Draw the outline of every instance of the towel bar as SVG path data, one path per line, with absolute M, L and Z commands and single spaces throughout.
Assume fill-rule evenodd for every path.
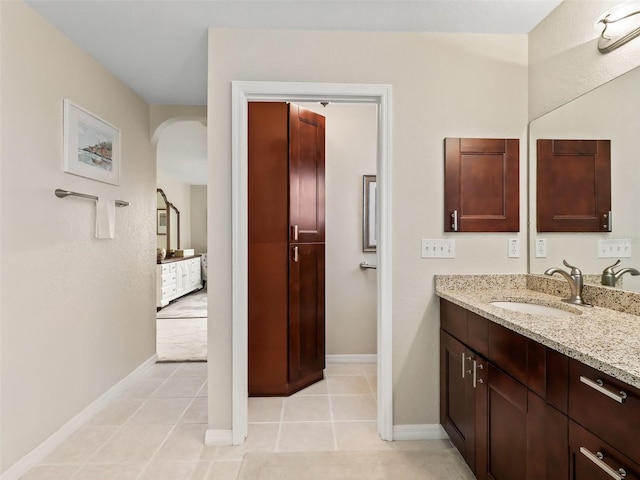
M 85 194 L 60 189 L 56 189 L 54 193 L 59 198 L 64 198 L 68 196 L 74 196 L 91 199 L 97 201 L 98 197 L 96 196 Z M 115 200 L 115 205 L 118 207 L 125 207 L 130 205 L 130 202 L 119 200 Z

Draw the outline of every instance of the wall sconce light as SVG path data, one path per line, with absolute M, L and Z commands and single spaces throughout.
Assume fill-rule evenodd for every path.
M 602 53 L 608 53 L 621 46 L 640 35 L 640 0 L 632 0 L 621 4 L 609 10 L 601 15 L 596 22 L 596 28 L 600 29 L 604 24 L 604 28 L 598 41 L 598 50 Z

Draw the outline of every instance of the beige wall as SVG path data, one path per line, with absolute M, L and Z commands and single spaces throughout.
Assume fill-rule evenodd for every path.
M 0 373 L 0 471 L 3 472 L 155 353 L 155 155 L 149 141 L 149 106 L 79 48 L 22 2 L 1 2 L 1 179 L 0 200 L 2 256 L 0 317 L 2 331 Z M 120 128 L 122 135 L 122 164 L 120 186 L 109 185 L 62 172 L 62 117 L 64 97 L 82 106 Z M 56 187 L 131 202 L 131 206 L 116 210 L 116 239 L 95 240 L 95 202 L 76 198 L 57 199 L 53 193 Z
M 150 113 L 150 119 L 149 132 L 154 144 L 158 141 L 165 127 L 176 121 L 193 120 L 205 120 L 207 115 L 207 110 L 206 106 L 181 105 L 152 105 L 149 107 Z
M 183 182 L 170 174 L 158 169 L 157 172 L 157 188 L 163 189 L 168 201 L 176 207 L 180 213 L 180 248 L 191 248 L 192 239 L 191 238 L 191 186 Z M 170 249 L 175 249 L 176 245 L 172 245 Z
M 324 107 L 318 104 L 301 104 L 299 104 L 326 117 L 326 252 L 325 263 L 326 293 L 325 302 L 326 324 L 326 353 L 331 355 L 354 354 L 375 354 L 377 349 L 376 342 L 376 270 L 361 271 L 359 267 L 360 262 L 376 263 L 375 252 L 362 252 L 362 175 L 376 174 L 377 124 L 377 109 L 375 105 L 352 105 L 335 103 Z
M 521 186 L 526 176 L 524 134 L 527 122 L 527 36 L 271 31 L 211 29 L 209 37 L 209 162 L 209 252 L 215 251 L 219 259 L 216 272 L 209 272 L 209 303 L 219 316 L 209 324 L 210 392 L 209 400 L 210 428 L 231 429 L 231 130 L 230 81 L 241 80 L 365 83 L 391 84 L 393 88 L 393 336 L 394 425 L 439 423 L 438 394 L 439 309 L 437 297 L 433 296 L 433 274 L 441 273 L 526 272 L 526 254 L 518 259 L 507 259 L 507 239 L 516 236 L 525 244 L 526 208 L 525 191 L 521 189 L 521 232 L 517 234 L 443 234 L 443 139 L 448 136 L 521 138 Z M 420 238 L 456 238 L 458 258 L 452 260 L 424 260 L 420 258 Z
M 617 0 L 565 0 L 529 34 L 529 119 L 533 119 L 601 85 L 640 64 L 640 40 L 635 40 L 608 54 L 600 54 L 597 49 L 597 41 L 601 30 L 594 27 L 597 20 L 602 13 L 621 3 Z
M 207 222 L 206 218 L 207 206 L 207 186 L 197 185 L 191 185 L 191 246 L 195 249 L 196 253 L 207 253 Z

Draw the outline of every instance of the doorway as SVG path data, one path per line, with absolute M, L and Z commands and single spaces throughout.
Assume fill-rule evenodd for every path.
M 156 146 L 157 186 L 163 194 L 158 194 L 157 247 L 162 250 L 157 260 L 156 303 L 156 350 L 159 362 L 206 361 L 207 339 L 207 298 L 206 294 L 207 222 L 206 215 L 207 185 L 207 135 L 205 118 L 187 118 L 170 116 L 155 129 L 152 139 Z M 161 213 L 169 211 L 169 226 L 162 228 Z
M 391 206 L 391 86 L 385 85 L 323 84 L 264 82 L 232 82 L 232 240 L 235 247 L 232 260 L 233 317 L 232 322 L 232 444 L 241 445 L 246 437 L 248 425 L 247 353 L 247 250 L 247 145 L 248 101 L 281 101 L 304 102 L 323 101 L 347 103 L 372 103 L 378 105 L 377 202 L 376 223 L 377 243 L 376 262 L 378 267 L 377 286 L 377 350 L 378 354 L 377 411 L 378 433 L 383 440 L 393 440 L 392 399 L 392 331 L 391 316 L 392 312 Z

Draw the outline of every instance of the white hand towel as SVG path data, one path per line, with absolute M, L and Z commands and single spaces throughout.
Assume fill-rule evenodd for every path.
M 96 207 L 96 238 L 105 239 L 113 239 L 115 235 L 115 201 L 112 199 L 108 199 L 100 197 L 97 202 Z

